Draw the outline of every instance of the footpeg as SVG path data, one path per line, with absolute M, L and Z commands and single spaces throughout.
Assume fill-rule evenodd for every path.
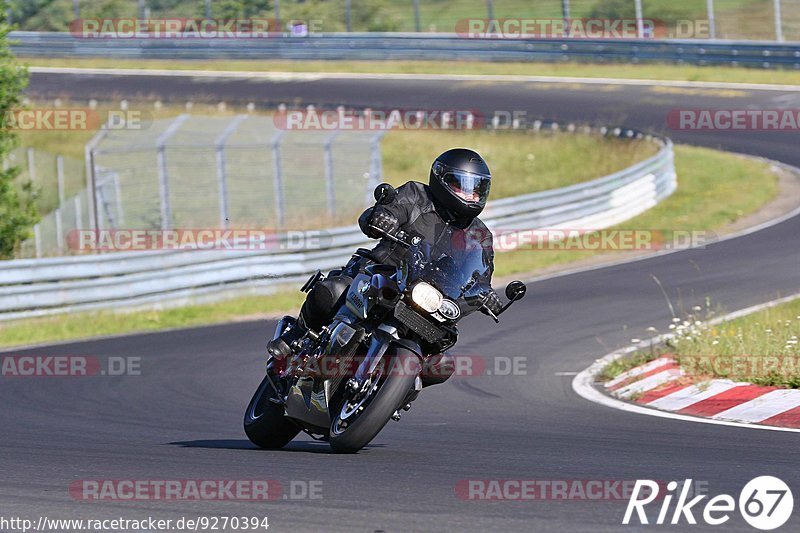
M 401 414 L 399 411 L 395 411 L 391 417 L 391 419 L 395 421 L 399 421 L 400 420 L 402 415 Z
M 282 339 L 279 337 L 268 342 L 267 348 L 267 353 L 275 359 L 282 360 L 286 358 L 292 354 L 292 351 L 288 344 Z
M 279 336 L 268 342 L 267 347 L 267 353 L 275 359 L 280 360 L 287 358 L 293 354 L 293 345 L 305 335 L 304 328 L 295 323 L 287 326 L 285 330 Z

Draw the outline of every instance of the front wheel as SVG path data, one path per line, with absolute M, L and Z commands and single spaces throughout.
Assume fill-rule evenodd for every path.
M 336 453 L 355 453 L 369 443 L 383 428 L 414 386 L 415 379 L 420 374 L 421 364 L 415 353 L 399 347 L 389 349 L 361 391 L 346 396 L 332 422 L 330 432 L 330 445 Z
M 300 432 L 300 428 L 284 416 L 284 409 L 282 405 L 275 403 L 269 399 L 276 397 L 275 391 L 269 381 L 270 376 L 265 376 L 251 400 L 244 417 L 244 430 L 251 442 L 262 448 L 269 449 L 281 449 Z

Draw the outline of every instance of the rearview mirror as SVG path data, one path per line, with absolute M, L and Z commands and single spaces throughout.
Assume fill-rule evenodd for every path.
M 511 301 L 516 301 L 521 299 L 526 295 L 527 288 L 524 282 L 518 281 L 511 281 L 507 286 L 505 292 L 507 298 Z
M 377 203 L 384 205 L 391 204 L 395 199 L 397 195 L 397 191 L 391 184 L 383 183 L 376 187 L 374 191 L 374 197 Z

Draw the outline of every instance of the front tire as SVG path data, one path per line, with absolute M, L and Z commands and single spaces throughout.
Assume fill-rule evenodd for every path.
M 269 382 L 270 376 L 265 376 L 249 404 L 244 417 L 244 429 L 250 441 L 254 444 L 265 449 L 281 449 L 300 432 L 300 428 L 286 417 L 282 406 L 269 400 L 275 397 L 275 391 Z
M 386 355 L 381 363 L 386 367 L 379 377 L 373 373 L 372 391 L 367 398 L 360 399 L 361 411 L 357 406 L 356 399 L 348 397 L 344 400 L 332 422 L 330 432 L 330 446 L 336 453 L 356 453 L 370 442 L 383 428 L 407 396 L 421 370 L 421 366 L 418 356 L 405 348 L 394 347 L 394 356 Z M 392 352 L 392 347 L 387 353 Z

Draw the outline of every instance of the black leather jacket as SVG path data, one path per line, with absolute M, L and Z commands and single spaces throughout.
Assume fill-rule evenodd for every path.
M 392 215 L 399 221 L 400 229 L 412 235 L 417 235 L 431 243 L 439 243 L 448 238 L 455 242 L 465 237 L 458 232 L 466 232 L 470 239 L 478 239 L 485 255 L 485 260 L 489 267 L 486 274 L 477 281 L 487 290 L 491 290 L 491 279 L 494 267 L 493 262 L 494 256 L 492 236 L 485 224 L 478 218 L 466 220 L 450 220 L 441 214 L 442 210 L 438 209 L 428 186 L 420 182 L 410 181 L 398 188 L 395 201 L 387 205 L 376 205 L 364 211 L 359 218 L 359 226 L 364 233 L 369 235 L 368 227 L 374 212 L 380 210 Z M 403 251 L 388 239 L 382 239 L 370 254 L 379 262 L 387 264 L 398 264 Z

